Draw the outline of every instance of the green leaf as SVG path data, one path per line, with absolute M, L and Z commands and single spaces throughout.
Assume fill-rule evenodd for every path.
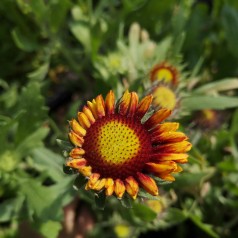
M 25 14 L 27 14 L 31 12 L 31 8 L 29 4 L 24 0 L 16 0 L 18 6 L 21 11 Z
M 23 139 L 27 137 L 31 134 L 35 132 L 42 124 L 43 122 L 47 117 L 47 111 L 45 107 L 45 101 L 42 95 L 41 94 L 41 86 L 40 82 L 30 81 L 27 86 L 23 88 L 21 94 L 18 98 L 17 112 L 18 111 L 24 111 L 24 116 L 21 117 L 18 121 L 18 126 L 15 139 L 15 142 L 17 145 L 21 143 Z
M 234 135 L 234 137 L 237 132 L 238 134 L 238 110 L 236 110 L 233 115 L 231 125 L 230 133 Z
M 45 79 L 46 76 L 48 72 L 49 68 L 49 62 L 46 62 L 40 66 L 35 70 L 27 74 L 27 77 L 32 80 L 37 80 L 35 81 L 40 80 L 38 81 Z
M 43 127 L 41 128 L 40 128 L 33 133 L 31 134 L 23 140 L 22 141 L 15 149 L 18 154 L 22 156 L 22 157 L 26 155 L 33 149 L 39 147 L 43 147 L 43 139 L 47 136 L 49 132 L 49 128 L 45 128 Z
M 49 3 L 50 7 L 50 11 L 49 15 L 50 17 L 50 21 L 51 31 L 55 33 L 59 30 L 61 26 L 64 22 L 65 19 L 67 15 L 68 10 L 71 4 L 70 1 L 66 0 L 56 0 L 54 1 L 50 1 Z
M 84 21 L 79 21 L 81 22 L 75 22 L 70 24 L 70 29 L 77 40 L 83 45 L 86 50 L 86 51 L 90 52 L 91 50 L 91 37 L 89 25 L 88 23 Z
M 14 145 L 12 145 L 12 141 L 8 139 L 11 131 L 15 126 L 20 119 L 20 118 L 24 116 L 24 112 L 19 112 L 17 116 L 13 119 L 5 120 L 0 123 L 0 132 L 1 130 L 0 137 L 0 154 L 6 152 L 4 151 L 10 150 L 12 149 Z
M 101 210 L 104 210 L 106 200 L 106 196 L 105 191 L 101 191 L 103 192 L 95 193 L 95 203 L 97 208 Z
M 53 221 L 49 220 L 49 221 L 42 223 L 39 229 L 40 233 L 46 238 L 57 238 L 60 230 L 62 229 L 62 225 L 61 222 Z
M 234 8 L 228 5 L 224 5 L 223 9 L 222 10 L 221 19 L 225 33 L 228 44 L 228 47 L 230 51 L 234 56 L 238 57 L 238 44 L 237 46 L 238 33 L 237 28 L 238 30 L 238 11 Z
M 200 96 L 190 96 L 185 98 L 181 100 L 181 104 L 185 110 L 189 111 L 197 110 L 210 109 L 223 110 L 229 108 L 238 107 L 238 97 L 218 96 L 198 95 Z
M 33 36 L 33 34 L 30 35 L 25 32 L 23 33 L 19 28 L 15 28 L 12 32 L 12 36 L 15 43 L 18 48 L 27 52 L 31 52 L 38 49 L 38 45 L 36 40 Z
M 199 217 L 195 215 L 190 214 L 189 217 L 194 223 L 195 224 L 201 229 L 212 237 L 217 238 L 219 238 L 218 234 L 215 233 L 212 228 L 212 225 L 207 224 L 202 222 L 200 217 Z
M 0 98 L 0 102 L 2 101 L 5 105 L 5 106 L 7 109 L 10 108 L 15 105 L 18 99 L 18 89 L 16 84 L 12 84 L 14 85 L 10 85 L 12 86 L 10 87 L 5 91 L 1 92 Z
M 82 10 L 79 6 L 75 5 L 71 10 L 71 13 L 74 20 L 77 21 L 83 20 L 85 17 L 85 16 Z
M 219 162 L 217 165 L 218 168 L 224 172 L 232 173 L 233 172 L 237 173 L 238 171 L 238 165 L 236 161 L 235 162 L 233 158 L 228 158 L 230 159 L 227 159 L 224 161 Z
M 21 192 L 26 198 L 28 209 L 33 212 L 36 218 L 43 220 L 61 220 L 63 216 L 63 206 L 70 202 L 73 197 L 73 190 L 70 185 L 73 181 L 69 178 L 65 178 L 61 180 L 55 185 L 49 186 L 44 186 L 40 183 L 34 179 L 21 180 L 19 188 Z
M 177 208 L 171 208 L 173 207 L 169 208 L 168 209 L 165 214 L 164 219 L 164 221 L 168 223 L 169 227 L 170 226 L 181 223 L 187 219 L 188 217 L 187 213 L 184 211 Z
M 158 52 L 154 55 L 156 55 L 156 62 L 159 62 L 165 59 L 166 58 L 171 46 L 172 42 L 172 38 L 173 37 L 169 36 L 165 38 L 159 42 L 158 43 L 156 48 L 156 52 Z
M 50 178 L 51 177 L 54 181 L 57 181 L 64 178 L 65 177 L 62 169 L 62 165 L 64 162 L 64 161 L 63 157 L 59 155 L 48 149 L 44 148 L 35 148 L 31 153 L 32 158 L 33 162 L 33 166 L 39 171 L 42 172 L 46 172 Z
M 176 177 L 176 183 L 172 186 L 180 187 L 184 187 L 189 186 L 194 187 L 200 185 L 200 184 L 208 179 L 214 175 L 215 171 L 215 169 L 211 167 L 209 168 L 207 168 L 206 171 L 199 172 L 187 173 L 183 173 Z
M 26 197 L 26 199 L 28 203 L 29 209 L 32 209 L 37 216 L 37 217 L 41 217 L 44 213 L 44 211 L 47 207 L 51 206 L 51 204 L 54 200 L 55 197 L 50 188 L 49 186 L 48 188 L 43 186 L 38 182 L 32 179 L 33 180 L 28 180 L 24 182 L 20 185 L 20 188 L 22 192 Z
M 0 222 L 7 222 L 14 219 L 18 217 L 18 213 L 20 210 L 24 201 L 24 197 L 23 196 L 19 196 L 19 197 L 13 199 L 9 199 L 2 202 L 1 201 L 0 208 Z
M 44 0 L 36 0 L 34 1 L 28 1 L 28 3 L 30 7 L 32 12 L 35 16 L 35 20 L 36 19 L 38 24 L 40 25 L 38 26 L 44 26 L 44 22 L 45 23 L 47 19 L 49 14 L 48 13 L 48 9 L 46 3 L 45 4 Z
M 230 90 L 238 88 L 238 79 L 236 78 L 230 78 L 232 79 L 226 78 L 221 80 L 209 83 L 198 88 L 193 91 L 195 93 L 211 93 L 215 92 L 222 91 Z
M 146 222 L 148 222 L 152 221 L 156 218 L 157 214 L 156 212 L 155 212 L 145 205 L 136 203 L 134 203 L 133 208 L 131 211 L 132 211 L 135 216 Z
M 181 32 L 177 37 L 176 39 L 176 43 L 172 44 L 171 47 L 171 56 L 178 56 L 180 54 L 182 46 L 183 46 L 186 36 L 185 32 Z
M 0 78 L 0 87 L 1 87 L 5 90 L 9 89 L 10 88 L 7 82 L 4 80 Z
M 195 65 L 191 73 L 191 74 L 190 78 L 193 78 L 197 76 L 204 62 L 204 58 L 205 57 L 201 56 Z

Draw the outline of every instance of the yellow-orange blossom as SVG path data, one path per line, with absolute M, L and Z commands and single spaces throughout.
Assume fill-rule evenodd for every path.
M 186 163 L 188 155 L 185 153 L 191 149 L 191 145 L 187 140 L 187 136 L 183 133 L 177 131 L 179 124 L 171 122 L 160 123 L 170 115 L 171 111 L 166 109 L 162 109 L 154 113 L 142 124 L 142 119 L 150 107 L 152 100 L 152 95 L 144 97 L 140 102 L 136 93 L 126 91 L 119 102 L 116 106 L 114 93 L 111 90 L 107 95 L 105 101 L 101 95 L 97 96 L 92 102 L 87 101 L 87 106 L 84 106 L 82 112 L 78 112 L 78 120 L 72 119 L 70 125 L 69 139 L 75 147 L 71 150 L 69 158 L 66 165 L 77 170 L 88 179 L 85 189 L 91 189 L 97 191 L 104 190 L 107 197 L 115 194 L 118 198 L 122 198 L 126 191 L 135 200 L 141 187 L 152 195 L 158 195 L 158 188 L 153 176 L 170 181 L 174 181 L 172 174 L 183 170 L 177 163 Z

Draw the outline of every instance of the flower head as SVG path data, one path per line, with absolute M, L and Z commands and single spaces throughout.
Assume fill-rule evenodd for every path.
M 165 108 L 167 109 L 172 110 L 176 107 L 177 99 L 176 95 L 173 90 L 168 87 L 164 85 L 158 85 L 152 90 L 153 100 L 153 104 L 155 108 Z
M 194 115 L 194 122 L 195 126 L 204 130 L 210 130 L 219 128 L 222 125 L 226 118 L 224 113 L 222 111 L 218 111 L 210 109 L 203 109 L 205 110 L 197 111 Z
M 97 96 L 94 100 L 87 102 L 87 106 L 84 106 L 82 112 L 78 112 L 78 120 L 72 119 L 70 125 L 69 139 L 75 147 L 70 151 L 70 157 L 66 163 L 66 165 L 75 169 L 88 179 L 85 187 L 87 190 L 104 191 L 107 196 L 116 195 L 120 200 L 126 192 L 135 200 L 141 187 L 152 195 L 158 195 L 158 188 L 154 177 L 158 177 L 165 180 L 174 181 L 173 174 L 182 170 L 178 163 L 186 163 L 188 155 L 185 153 L 190 150 L 191 145 L 187 140 L 187 136 L 181 132 L 175 132 L 178 128 L 179 124 L 170 122 L 164 123 L 160 123 L 170 115 L 171 111 L 167 109 L 163 109 L 159 110 L 153 114 L 146 120 L 146 114 L 151 105 L 152 99 L 151 95 L 146 96 L 139 102 L 137 94 L 133 92 L 126 91 L 117 105 L 114 94 L 111 90 L 107 95 L 105 101 L 101 95 Z
M 118 224 L 114 226 L 114 231 L 116 234 L 118 238 L 123 238 L 130 237 L 132 232 L 132 227 L 128 226 L 130 225 L 124 224 Z
M 173 66 L 166 62 L 161 62 L 163 63 L 157 64 L 155 65 L 150 72 L 150 79 L 152 82 L 157 81 L 172 84 L 172 85 L 176 85 L 178 82 L 178 73 L 179 75 L 177 68 L 176 68 Z

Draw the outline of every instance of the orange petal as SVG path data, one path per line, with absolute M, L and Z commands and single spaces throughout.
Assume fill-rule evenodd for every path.
M 172 131 L 176 131 L 179 127 L 179 123 L 173 122 L 165 122 L 165 123 L 157 125 L 157 127 L 155 127 L 155 128 L 151 130 L 151 136 L 154 137 L 158 136 L 159 135 L 164 132 Z
M 135 112 L 137 108 L 138 102 L 139 98 L 138 100 L 138 95 L 134 92 L 132 92 L 131 95 L 130 106 L 128 110 L 128 116 L 130 117 L 134 116 Z
M 88 183 L 86 183 L 85 188 L 85 190 L 90 190 L 92 188 L 89 188 Z
M 137 172 L 137 175 L 141 185 L 147 192 L 154 196 L 157 196 L 158 194 L 158 188 L 154 180 L 150 177 L 146 175 L 139 172 Z
M 92 101 L 93 102 L 87 101 L 87 103 L 88 107 L 91 111 L 95 119 L 98 119 L 97 109 L 96 106 L 96 102 L 94 98 Z
M 110 114 L 114 114 L 115 110 L 115 96 L 112 90 L 110 90 L 106 97 L 105 102 L 106 113 L 110 115 Z
M 78 169 L 80 173 L 86 177 L 89 177 L 92 173 L 91 174 L 92 169 L 91 166 L 85 166 L 81 167 Z
M 82 112 L 78 112 L 78 120 L 81 126 L 85 129 L 89 128 L 91 125 L 91 124 L 87 116 Z
M 68 135 L 71 142 L 76 146 L 77 146 L 81 147 L 84 141 L 85 140 L 73 131 L 70 131 Z
M 181 132 L 175 132 L 167 131 L 169 132 L 164 132 L 159 135 L 155 136 L 152 136 L 152 140 L 150 141 L 154 142 L 161 143 L 159 142 L 164 143 L 180 142 L 187 139 L 189 138 L 183 133 Z
M 154 150 L 159 152 L 162 153 L 160 152 L 164 153 L 162 152 L 169 153 L 183 153 L 189 151 L 191 149 L 192 145 L 190 142 L 186 141 L 181 141 L 183 142 L 180 142 L 168 144 L 161 145 L 153 147 Z
M 111 196 L 113 194 L 114 190 L 114 180 L 111 178 L 107 178 L 105 182 L 105 184 L 106 192 L 105 190 L 106 196 Z
M 69 154 L 70 156 L 71 157 L 75 159 L 77 158 L 81 158 L 81 156 L 85 154 L 85 151 L 81 148 L 77 148 L 77 147 L 73 149 L 72 149 Z
M 92 189 L 97 190 L 95 191 L 100 191 L 105 185 L 105 183 L 106 179 L 104 177 L 103 179 L 99 179 L 93 187 Z
M 171 110 L 165 109 L 161 109 L 159 110 L 152 115 L 144 124 L 148 129 L 150 129 L 154 128 L 158 124 L 168 117 L 171 113 Z
M 183 168 L 177 164 L 177 168 L 172 172 L 174 173 L 179 173 L 183 171 Z
M 85 136 L 86 134 L 86 130 L 81 126 L 80 125 L 75 119 L 73 119 L 69 122 L 70 126 L 74 132 L 80 136 Z
M 87 185 L 87 188 L 92 189 L 93 187 L 99 179 L 100 178 L 100 174 L 96 173 L 92 173 L 89 178 Z
M 139 104 L 136 111 L 136 116 L 140 119 L 145 115 L 149 108 L 152 102 L 153 96 L 151 95 L 147 95 L 149 96 L 144 97 Z
M 162 162 L 163 161 L 175 161 L 177 163 L 184 163 L 188 162 L 187 157 L 188 159 L 188 154 L 181 153 L 181 154 L 165 153 L 158 153 L 154 154 L 151 158 L 152 158 L 152 161 Z
M 131 97 L 131 92 L 130 94 L 128 90 L 126 90 L 121 99 L 119 109 L 119 113 L 122 115 L 127 115 L 128 110 L 130 105 Z
M 146 163 L 146 168 L 149 172 L 156 173 L 156 174 L 159 173 L 170 173 L 176 170 L 177 168 L 177 164 L 175 162 L 171 161 L 165 161 L 162 163 L 151 163 L 153 162 Z
M 96 98 L 96 104 L 97 114 L 99 117 L 100 118 L 104 116 L 105 116 L 105 105 L 104 100 L 102 96 L 103 95 L 98 95 Z
M 116 179 L 115 182 L 115 193 L 118 198 L 121 199 L 125 192 L 125 186 L 122 180 L 118 179 Z
M 91 110 L 86 106 L 84 106 L 83 109 L 84 114 L 86 115 L 91 124 L 93 124 L 95 122 L 95 118 L 94 117 Z
M 125 181 L 125 185 L 127 193 L 134 199 L 136 199 L 139 189 L 139 187 L 138 182 L 133 178 L 135 177 L 130 176 L 126 178 Z
M 172 182 L 176 180 L 175 179 L 171 174 L 165 173 L 166 174 L 161 174 L 155 175 L 162 179 L 168 181 Z
M 83 166 L 85 166 L 87 161 L 83 158 L 79 158 L 81 159 L 74 159 L 67 161 L 66 165 L 72 168 L 78 169 L 82 167 Z

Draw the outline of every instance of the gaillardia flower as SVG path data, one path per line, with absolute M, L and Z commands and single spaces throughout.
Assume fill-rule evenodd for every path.
M 225 115 L 226 114 L 222 111 L 218 111 L 210 109 L 203 109 L 205 110 L 197 111 L 194 115 L 194 126 L 206 131 L 216 129 L 220 127 L 224 122 L 226 118 Z
M 158 189 L 155 178 L 158 177 L 164 180 L 174 181 L 172 174 L 182 170 L 178 163 L 186 163 L 188 156 L 186 152 L 190 150 L 191 146 L 186 135 L 181 132 L 177 132 L 179 124 L 171 122 L 160 123 L 170 115 L 171 111 L 166 109 L 162 109 L 149 116 L 146 114 L 151 105 L 152 99 L 151 95 L 144 97 L 140 102 L 136 93 L 126 91 L 119 102 L 115 103 L 115 94 L 111 91 L 107 94 L 105 102 L 101 94 L 93 100 L 87 102 L 87 106 L 84 106 L 82 112 L 78 112 L 78 121 L 73 118 L 70 122 L 71 131 L 69 133 L 69 139 L 75 147 L 70 152 L 70 156 L 65 165 L 75 169 L 80 173 L 87 178 L 85 189 L 87 190 L 102 191 L 103 189 L 107 197 L 115 194 L 120 200 L 126 192 L 135 200 L 140 189 L 143 189 L 154 196 L 158 195 Z
M 157 64 L 155 65 L 150 72 L 150 78 L 151 82 L 157 81 L 166 83 L 170 84 L 175 85 L 178 83 L 178 76 L 179 74 L 177 68 L 176 68 L 170 64 L 166 62 L 161 62 L 163 63 Z
M 168 87 L 164 85 L 157 85 L 152 89 L 153 101 L 153 105 L 156 109 L 159 108 L 165 108 L 171 110 L 172 110 L 176 107 L 177 101 L 177 97 L 174 91 Z

